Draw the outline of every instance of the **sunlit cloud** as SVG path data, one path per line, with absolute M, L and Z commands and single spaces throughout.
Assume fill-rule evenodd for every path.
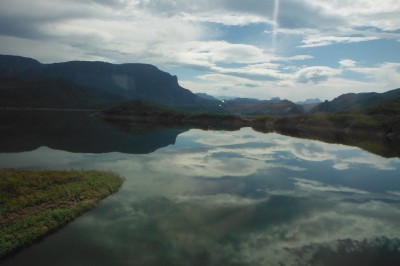
M 390 0 L 381 3 L 369 1 L 291 1 L 287 0 L 242 2 L 218 0 L 174 1 L 170 0 L 154 1 L 137 0 L 127 1 L 33 1 L 22 0 L 10 1 L 0 0 L 1 7 L 0 14 L 0 53 L 33 57 L 44 63 L 74 60 L 97 60 L 118 63 L 135 62 L 150 63 L 177 76 L 187 88 L 197 92 L 206 92 L 212 95 L 241 96 L 250 95 L 255 98 L 268 99 L 276 96 L 293 100 L 302 100 L 315 97 L 330 99 L 346 92 L 385 91 L 399 87 L 398 68 L 388 66 L 392 63 L 400 63 L 397 54 L 400 36 L 399 29 L 399 2 Z M 374 49 L 375 53 L 364 53 L 363 57 L 351 58 L 352 53 L 345 45 L 364 47 L 360 51 Z M 365 72 L 368 68 L 375 69 L 380 73 L 390 68 L 386 78 Z M 351 68 L 359 75 L 350 78 L 339 71 Z M 238 85 L 234 78 L 247 79 L 242 83 L 255 85 L 255 89 Z M 343 59 L 357 61 L 358 65 L 340 65 L 336 65 Z M 220 74 L 231 77 L 231 81 L 215 79 Z M 318 49 L 328 49 L 321 54 Z M 386 49 L 379 49 L 380 45 L 385 45 Z
M 303 40 L 303 45 L 299 46 L 305 48 L 310 47 L 314 47 L 325 46 L 340 43 L 346 43 L 363 42 L 375 40 L 380 39 L 377 37 L 348 37 L 328 36 L 311 36 Z
M 297 77 L 297 81 L 301 83 L 307 83 L 311 82 L 316 83 L 320 83 L 321 81 L 325 81 L 329 79 L 330 77 L 339 76 L 342 72 L 338 69 L 334 69 L 329 67 L 319 66 L 314 66 L 312 67 L 307 67 L 303 68 L 296 73 Z
M 355 67 L 357 64 L 357 62 L 353 60 L 348 59 L 344 59 L 339 61 L 340 66 L 345 67 L 343 68 L 348 68 Z

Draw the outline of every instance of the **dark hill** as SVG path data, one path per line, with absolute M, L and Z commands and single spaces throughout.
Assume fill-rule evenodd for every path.
M 332 113 L 346 111 L 350 111 L 366 109 L 375 105 L 383 103 L 394 99 L 400 97 L 400 89 L 396 89 L 383 93 L 358 93 L 360 94 L 352 93 L 344 94 L 336 98 L 331 101 L 326 101 L 318 105 L 310 111 L 313 113 L 321 112 Z
M 90 88 L 77 85 L 65 80 L 55 80 L 51 79 L 43 80 L 36 80 L 32 81 L 28 80 L 20 80 L 12 78 L 4 78 L 0 77 L 0 107 L 7 108 L 62 108 L 83 109 L 104 108 L 123 100 L 122 96 L 116 95 Z
M 299 105 L 297 105 L 290 101 L 286 100 L 260 100 L 244 98 L 236 98 L 238 99 L 229 100 L 225 101 L 225 105 L 229 111 L 235 114 L 250 115 L 298 115 L 304 113 L 304 109 Z
M 0 75 L 3 76 L 13 76 L 18 75 L 22 72 L 30 69 L 37 68 L 42 66 L 43 65 L 36 60 L 19 56 L 5 55 L 0 55 Z
M 25 80 L 65 80 L 76 85 L 93 88 L 103 92 L 124 98 L 125 100 L 140 99 L 151 101 L 163 104 L 184 107 L 204 107 L 212 109 L 218 109 L 219 107 L 216 103 L 200 98 L 188 90 L 181 87 L 178 83 L 177 77 L 169 74 L 160 70 L 154 66 L 146 64 L 114 64 L 102 62 L 97 62 L 75 61 L 62 63 L 48 64 L 42 64 L 33 59 L 13 56 L 0 55 L 0 75 L 4 77 L 8 77 Z
M 96 116 L 105 120 L 116 126 L 124 128 L 128 128 L 135 124 L 140 124 L 140 127 L 146 128 L 149 125 L 156 125 L 159 127 L 184 128 L 198 128 L 207 130 L 211 129 L 216 130 L 237 130 L 244 126 L 249 126 L 248 122 L 237 116 L 225 113 L 213 113 L 195 110 L 197 111 L 178 108 L 141 100 L 135 100 L 133 101 L 124 102 L 98 113 Z

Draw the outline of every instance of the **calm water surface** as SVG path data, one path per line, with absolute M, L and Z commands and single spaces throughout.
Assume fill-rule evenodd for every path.
M 118 149 L 84 149 L 80 152 L 41 146 L 29 151 L 0 152 L 0 167 L 62 169 L 100 169 L 118 172 L 125 178 L 125 183 L 119 192 L 106 199 L 95 209 L 85 214 L 61 230 L 4 262 L 4 265 L 369 265 L 400 265 L 400 160 L 383 158 L 353 147 L 293 138 L 271 133 L 258 133 L 248 128 L 232 132 L 191 130 L 177 132 L 171 140 L 172 130 L 138 136 L 116 131 L 104 125 L 96 133 L 101 136 L 106 128 L 110 134 L 96 144 L 107 146 L 118 136 Z M 157 142 L 166 135 L 170 137 L 156 148 L 150 138 Z M 150 145 L 146 155 L 143 145 Z M 141 148 L 135 151 L 135 145 Z M 125 143 L 120 138 L 127 138 Z

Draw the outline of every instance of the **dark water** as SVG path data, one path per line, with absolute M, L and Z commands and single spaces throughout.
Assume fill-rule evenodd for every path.
M 149 153 L 154 151 L 159 148 L 174 144 L 178 135 L 186 131 L 183 129 L 165 129 L 153 130 L 145 128 L 138 129 L 132 134 L 108 125 L 95 118 L 91 112 L 35 111 L 0 111 L 0 152 L 17 152 L 33 150 L 43 146 L 49 147 L 53 149 L 68 151 L 76 153 L 104 153 L 116 151 L 124 153 Z
M 36 134 L 34 140 L 41 136 L 41 142 L 18 147 L 9 145 L 0 152 L 0 167 L 63 169 L 104 169 L 120 173 L 126 180 L 121 190 L 101 203 L 96 209 L 85 214 L 61 230 L 2 263 L 6 265 L 400 265 L 400 158 L 388 159 L 368 153 L 358 148 L 288 137 L 273 133 L 265 134 L 246 128 L 239 131 L 162 130 L 132 135 L 114 128 L 86 116 L 77 116 L 88 120 L 75 128 L 63 129 L 62 125 L 49 122 L 45 133 L 31 125 L 25 127 Z M 87 144 L 68 144 L 77 138 L 66 134 L 58 138 L 56 132 L 79 132 L 79 126 Z M 17 126 L 7 126 L 3 123 L 1 133 L 4 140 Z M 26 136 L 15 133 L 15 144 Z

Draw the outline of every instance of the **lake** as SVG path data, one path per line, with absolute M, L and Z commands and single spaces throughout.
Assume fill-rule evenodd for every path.
M 259 133 L 248 127 L 237 131 L 206 131 L 195 129 L 139 129 L 135 132 L 124 131 L 95 119 L 87 113 L 69 112 L 40 112 L 2 111 L 0 118 L 0 168 L 86 169 L 101 169 L 119 173 L 125 180 L 121 190 L 65 227 L 36 244 L 3 261 L 2 265 L 394 265 L 400 265 L 400 158 L 383 158 L 354 147 L 284 136 L 276 133 Z

